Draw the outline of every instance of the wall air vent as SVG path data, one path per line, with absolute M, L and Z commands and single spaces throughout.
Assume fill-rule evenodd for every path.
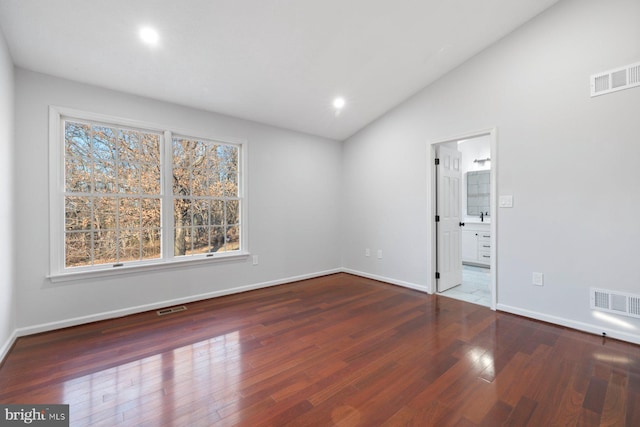
M 157 315 L 159 316 L 163 316 L 165 315 L 183 311 L 187 310 L 186 306 L 175 306 L 177 307 L 173 307 L 157 310 Z
M 591 97 L 593 97 L 621 90 L 640 86 L 640 62 L 637 63 L 600 73 L 592 75 L 590 79 L 591 83 Z
M 590 290 L 590 305 L 591 309 L 613 313 L 633 317 L 640 318 L 640 295 L 636 295 L 622 292 L 592 288 Z

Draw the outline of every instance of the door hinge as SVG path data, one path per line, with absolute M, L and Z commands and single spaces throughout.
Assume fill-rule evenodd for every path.
M 435 217 L 435 222 L 439 222 L 440 221 L 440 217 L 441 216 L 437 215 Z
M 439 165 L 440 164 L 440 160 L 439 158 L 435 158 L 435 165 Z
M 435 273 L 435 278 L 438 279 L 440 279 L 440 273 L 438 272 Z

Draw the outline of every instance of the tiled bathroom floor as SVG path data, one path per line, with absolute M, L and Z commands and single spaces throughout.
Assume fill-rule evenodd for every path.
M 489 288 L 490 280 L 490 269 L 467 265 L 463 265 L 463 279 L 462 284 L 446 291 L 440 294 L 441 295 L 489 307 L 491 296 Z

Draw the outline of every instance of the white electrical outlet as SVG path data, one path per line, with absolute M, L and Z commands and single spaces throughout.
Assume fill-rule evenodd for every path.
M 533 272 L 532 277 L 532 284 L 536 286 L 543 286 L 544 284 L 544 277 L 543 273 L 539 272 Z
M 382 251 L 380 248 L 377 252 L 377 257 L 378 259 L 382 259 Z
M 258 255 L 254 255 L 252 261 L 253 265 L 257 265 L 259 264 L 259 260 Z
M 370 250 L 370 248 L 366 248 L 365 251 L 365 256 L 368 257 L 371 255 Z

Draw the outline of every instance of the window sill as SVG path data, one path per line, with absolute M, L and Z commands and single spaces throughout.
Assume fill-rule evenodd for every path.
M 244 252 L 239 254 L 192 258 L 133 265 L 126 265 L 119 267 L 107 267 L 99 269 L 87 271 L 75 271 L 51 274 L 46 277 L 54 283 L 103 277 L 110 277 L 125 274 L 131 274 L 162 270 L 182 268 L 195 265 L 199 265 L 213 263 L 213 264 L 226 262 L 243 261 L 249 258 L 250 253 Z

